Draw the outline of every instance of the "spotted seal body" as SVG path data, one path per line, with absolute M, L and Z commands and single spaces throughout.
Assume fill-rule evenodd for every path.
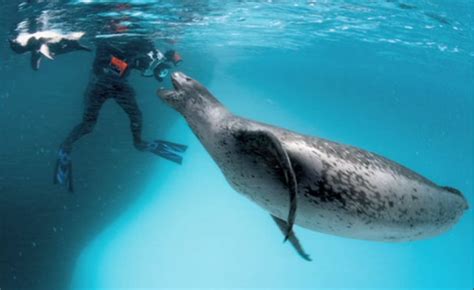
M 253 121 L 233 115 L 202 85 L 181 73 L 174 73 L 171 78 L 176 91 L 162 91 L 158 94 L 169 104 L 183 115 L 194 132 L 218 165 L 233 188 L 251 199 L 280 221 L 287 221 L 291 196 L 289 192 L 294 185 L 291 181 L 291 171 L 295 176 L 297 208 L 295 224 L 316 231 L 351 238 L 380 241 L 408 241 L 430 237 L 443 233 L 456 223 L 468 206 L 466 200 L 458 190 L 448 187 L 439 186 L 407 168 L 381 156 L 358 148 L 315 137 L 307 136 L 277 127 Z M 289 157 L 290 169 L 285 171 L 284 154 Z M 283 154 L 278 154 L 278 146 L 283 150 Z

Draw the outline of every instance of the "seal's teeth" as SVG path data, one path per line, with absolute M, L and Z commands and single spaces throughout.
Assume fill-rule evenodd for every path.
M 162 86 L 161 88 L 160 88 L 156 91 L 156 95 L 160 97 L 164 96 L 164 95 L 166 91 Z
M 176 82 L 175 78 L 173 78 L 171 79 L 172 83 L 172 84 L 175 90 L 178 90 L 179 89 L 179 85 L 177 81 Z
M 163 89 L 159 89 L 158 91 L 157 89 L 157 96 L 161 98 L 166 98 L 174 96 L 176 93 L 176 91 L 172 90 Z

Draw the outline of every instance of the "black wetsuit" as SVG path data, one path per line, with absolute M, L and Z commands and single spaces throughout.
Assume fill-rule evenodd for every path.
M 85 107 L 82 120 L 70 133 L 61 146 L 65 151 L 70 152 L 74 143 L 84 135 L 90 133 L 93 129 L 98 119 L 99 113 L 104 102 L 111 98 L 115 100 L 126 113 L 129 117 L 132 134 L 135 147 L 140 150 L 144 150 L 148 144 L 141 139 L 142 127 L 142 114 L 136 101 L 134 89 L 129 85 L 127 78 L 133 68 L 142 71 L 148 67 L 151 59 L 146 54 L 155 48 L 152 42 L 143 38 L 133 38 L 135 39 L 112 40 L 108 39 L 98 41 L 97 45 L 96 54 L 93 66 L 93 72 L 87 89 L 85 93 Z M 128 64 L 127 69 L 120 76 L 111 64 L 112 56 Z
M 165 63 L 157 64 L 162 60 L 169 61 L 166 57 L 158 59 L 149 52 L 155 51 L 155 56 L 161 54 L 156 51 L 152 42 L 143 38 L 121 39 L 108 39 L 98 41 L 91 79 L 85 94 L 85 107 L 82 122 L 76 126 L 62 144 L 59 151 L 55 169 L 54 182 L 67 186 L 69 191 L 73 192 L 71 151 L 74 143 L 86 134 L 90 133 L 96 124 L 102 105 L 110 98 L 114 99 L 129 116 L 134 145 L 138 150 L 150 152 L 176 163 L 181 164 L 182 160 L 181 154 L 186 151 L 187 146 L 162 140 L 154 140 L 150 142 L 144 142 L 141 137 L 142 129 L 142 115 L 135 98 L 135 93 L 132 87 L 128 84 L 127 78 L 133 68 L 149 75 L 151 70 L 150 64 L 156 64 L 152 74 L 158 81 L 162 81 L 160 68 Z

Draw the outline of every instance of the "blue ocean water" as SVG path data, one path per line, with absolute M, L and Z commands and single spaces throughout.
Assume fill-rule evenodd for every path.
M 73 196 L 51 183 L 55 153 L 62 139 L 81 116 L 83 92 L 86 88 L 93 56 L 86 53 L 66 54 L 53 61 L 44 61 L 39 72 L 30 71 L 28 56 L 12 54 L 6 42 L 1 45 L 0 82 L 0 137 L 0 206 L 2 211 L 0 223 L 2 248 L 0 289 L 22 285 L 41 290 L 60 274 L 67 289 L 219 288 L 473 288 L 473 216 L 471 208 L 451 231 L 432 239 L 403 243 L 385 243 L 356 240 L 327 235 L 295 227 L 300 240 L 314 260 L 309 263 L 301 259 L 288 244 L 282 244 L 283 237 L 267 213 L 231 188 L 218 168 L 181 117 L 156 97 L 155 90 L 162 85 L 134 74 L 130 76 L 145 118 L 145 135 L 188 144 L 183 165 L 179 166 L 135 150 L 132 145 L 126 115 L 112 102 L 106 105 L 94 132 L 79 142 L 73 156 L 77 191 Z M 235 114 L 300 132 L 357 146 L 380 154 L 407 166 L 439 184 L 457 187 L 473 204 L 473 116 L 474 78 L 473 1 L 282 1 L 107 1 L 15 3 L 2 1 L 1 38 L 9 37 L 34 19 L 41 29 L 86 30 L 88 43 L 110 37 L 123 37 L 103 32 L 102 27 L 111 19 L 118 19 L 130 34 L 142 34 L 152 37 L 159 46 L 173 46 L 185 59 L 178 69 L 200 81 Z

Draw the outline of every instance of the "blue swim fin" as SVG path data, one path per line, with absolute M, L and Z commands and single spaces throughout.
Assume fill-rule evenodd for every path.
M 73 192 L 72 171 L 72 161 L 70 155 L 70 153 L 65 150 L 61 148 L 58 153 L 58 155 L 54 175 L 54 184 L 60 184 L 66 186 L 70 192 Z
M 161 157 L 176 163 L 182 164 L 183 157 L 178 154 L 183 153 L 187 150 L 187 146 L 185 145 L 170 142 L 161 140 L 156 140 L 147 144 L 147 151 L 154 153 Z

